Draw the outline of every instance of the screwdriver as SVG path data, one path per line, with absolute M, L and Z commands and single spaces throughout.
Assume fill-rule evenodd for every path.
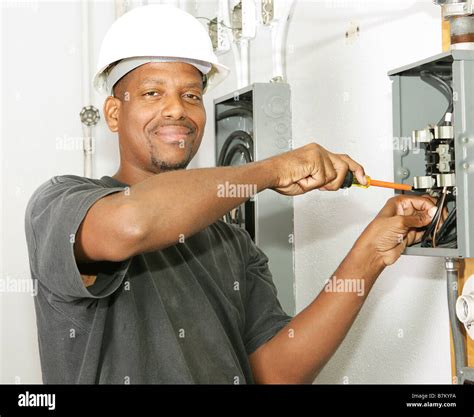
M 399 190 L 410 191 L 413 187 L 407 184 L 403 184 L 390 182 L 381 181 L 372 179 L 367 174 L 365 177 L 367 181 L 367 185 L 363 185 L 358 182 L 351 171 L 348 171 L 345 178 L 341 188 L 348 188 L 353 185 L 362 188 L 367 188 L 370 186 L 374 186 L 393 189 Z

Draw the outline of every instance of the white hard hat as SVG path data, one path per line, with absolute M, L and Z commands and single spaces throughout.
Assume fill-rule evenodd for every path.
M 139 66 L 149 62 L 187 62 L 194 66 L 207 76 L 206 92 L 226 78 L 230 71 L 229 68 L 219 63 L 213 51 L 211 39 L 203 25 L 192 15 L 176 7 L 169 5 L 148 5 L 135 8 L 123 15 L 114 22 L 105 35 L 100 50 L 97 68 L 93 81 L 94 87 L 101 93 L 111 94 L 111 87 L 124 75 Z

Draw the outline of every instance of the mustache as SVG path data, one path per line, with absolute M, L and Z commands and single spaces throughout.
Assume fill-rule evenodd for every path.
M 173 126 L 184 127 L 188 129 L 190 133 L 194 133 L 196 129 L 194 125 L 190 122 L 186 121 L 159 121 L 161 122 L 157 122 L 150 126 L 149 131 L 150 134 L 154 134 L 159 128 L 169 126 Z

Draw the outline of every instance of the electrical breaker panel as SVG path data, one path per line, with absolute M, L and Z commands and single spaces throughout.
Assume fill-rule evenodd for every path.
M 392 82 L 394 151 L 394 181 L 412 185 L 414 194 L 428 194 L 437 199 L 438 211 L 430 225 L 425 228 L 421 242 L 406 249 L 405 254 L 465 258 L 474 257 L 474 199 L 474 165 L 474 50 L 452 50 L 388 72 Z
M 290 86 L 285 83 L 256 83 L 214 100 L 216 151 L 216 166 L 239 165 L 263 159 L 291 150 L 291 125 Z M 270 190 L 265 190 L 224 216 L 225 221 L 246 229 L 255 242 L 269 258 L 269 265 L 281 304 L 287 313 L 293 314 L 295 310 L 294 283 L 293 199 Z

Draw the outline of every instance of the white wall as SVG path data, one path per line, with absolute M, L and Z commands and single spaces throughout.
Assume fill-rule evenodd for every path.
M 2 144 L 2 245 L 4 260 L 1 276 L 3 280 L 26 280 L 29 276 L 26 245 L 23 225 L 24 211 L 28 198 L 39 183 L 57 172 L 79 172 L 81 155 L 77 152 L 55 152 L 55 137 L 65 134 L 74 135 L 79 105 L 77 79 L 73 75 L 79 76 L 78 61 L 73 54 L 68 54 L 69 46 L 77 42 L 79 27 L 70 6 L 15 3 L 2 4 L 2 63 L 3 71 L 1 96 L 3 105 Z M 40 382 L 39 358 L 37 351 L 36 329 L 32 295 L 28 293 L 10 290 L 2 296 L 2 320 L 0 324 L 2 351 L 1 383 L 23 382 Z
M 34 1 L 18 2 L 10 1 L 2 4 L 2 36 L 1 57 L 3 70 L 2 85 L 3 122 L 2 127 L 2 197 L 3 208 L 1 237 L 4 261 L 0 277 L 4 280 L 30 280 L 26 242 L 24 236 L 24 213 L 29 197 L 39 185 L 54 175 L 63 174 L 83 175 L 82 150 L 82 132 L 79 114 L 82 107 L 81 84 L 81 9 L 79 1 L 66 1 L 58 2 Z M 0 337 L 2 349 L 0 383 L 41 383 L 34 305 L 31 293 L 11 291 L 1 294 L 0 303 Z M 108 132 L 102 119 L 97 130 L 95 176 L 113 174 L 118 164 L 118 150 L 115 137 Z M 94 18 L 91 27 L 91 35 L 96 57 L 99 44 L 95 39 L 101 38 L 114 18 L 114 10 L 110 2 L 97 2 L 92 8 L 91 14 Z M 94 104 L 101 109 L 103 101 L 95 100 Z M 91 65 L 95 65 L 95 56 Z
M 391 93 L 387 70 L 439 52 L 441 48 L 439 9 L 429 1 L 300 1 L 296 5 L 288 42 L 288 74 L 292 90 L 293 136 L 296 147 L 313 140 L 334 151 L 347 153 L 365 165 L 367 173 L 375 178 L 390 179 L 392 174 L 391 153 Z M 58 144 L 82 134 L 78 114 L 82 106 L 80 83 L 80 4 L 73 2 L 11 4 L 3 10 L 1 59 L 3 63 L 2 91 L 2 193 L 3 213 L 1 218 L 3 267 L 0 276 L 28 277 L 28 267 L 23 228 L 24 209 L 29 196 L 40 183 L 55 174 L 82 174 L 82 157 L 80 148 L 68 151 L 58 149 Z M 318 383 L 450 383 L 448 321 L 442 260 L 404 257 L 383 273 L 344 343 L 317 379 Z M 296 271 L 297 306 L 298 312 L 312 301 L 365 226 L 389 197 L 390 191 L 353 189 L 334 193 L 315 192 L 295 199 Z M 31 294 L 6 293 L 0 300 L 0 383 L 41 382 L 37 349 L 35 319 Z M 212 165 L 214 160 L 212 99 L 236 88 L 234 74 L 207 97 L 208 125 L 201 148 L 191 167 Z M 96 177 L 114 173 L 118 163 L 116 140 L 101 121 L 97 132 Z M 271 76 L 271 58 L 268 31 L 263 27 L 252 47 L 252 81 L 267 81 Z M 94 3 L 92 37 L 95 54 L 104 32 L 115 16 L 110 2 Z M 186 9 L 198 16 L 214 17 L 216 1 L 188 1 Z M 346 30 L 359 25 L 359 35 L 346 40 Z M 234 70 L 231 53 L 220 59 Z M 101 101 L 96 96 L 93 103 L 101 109 Z

